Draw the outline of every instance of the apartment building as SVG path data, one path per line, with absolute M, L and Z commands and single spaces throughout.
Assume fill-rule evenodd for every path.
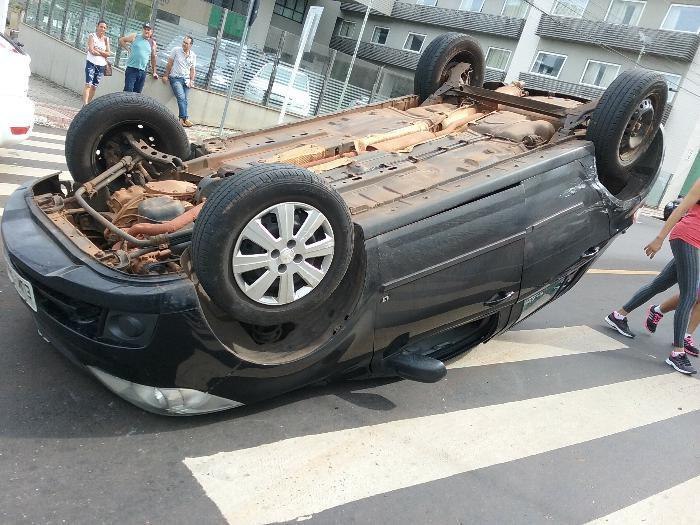
M 590 98 L 598 97 L 620 72 L 639 67 L 655 70 L 664 75 L 669 85 L 669 103 L 665 112 L 667 139 L 667 153 L 660 178 L 648 200 L 653 204 L 661 204 L 673 198 L 700 177 L 700 52 L 700 0 L 685 0 L 681 3 L 664 0 L 408 0 L 395 3 L 390 17 L 372 10 L 360 44 L 357 57 L 385 66 L 397 78 L 411 79 L 421 52 L 432 39 L 447 31 L 456 31 L 471 35 L 480 42 L 486 54 L 487 81 L 523 81 L 527 87 Z M 346 53 L 353 53 L 366 8 L 356 2 L 341 2 L 340 11 L 330 43 L 330 47 Z M 393 90 L 390 83 L 382 89 Z

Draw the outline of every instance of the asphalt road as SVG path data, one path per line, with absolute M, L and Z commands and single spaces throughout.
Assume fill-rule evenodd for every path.
M 32 318 L 8 281 L 0 260 L 0 523 L 266 523 L 280 521 L 318 523 L 582 523 L 602 517 L 605 522 L 700 523 L 700 453 L 694 443 L 700 428 L 700 382 L 673 372 L 664 362 L 670 347 L 672 322 L 666 317 L 655 337 L 641 332 L 642 310 L 631 314 L 631 324 L 640 334 L 631 341 L 604 326 L 602 318 L 652 276 L 633 273 L 589 273 L 571 292 L 494 342 L 478 347 L 452 365 L 446 378 L 433 386 L 403 381 L 350 382 L 302 390 L 259 405 L 197 418 L 168 418 L 147 414 L 116 397 L 60 355 L 38 336 Z M 595 265 L 598 270 L 658 271 L 671 257 L 667 246 L 652 262 L 643 255 L 642 246 L 657 234 L 661 222 L 644 217 L 616 241 Z M 27 175 L 12 174 L 12 166 L 43 167 L 22 151 L 51 152 L 34 146 L 11 152 L 0 149 L 0 190 L 22 182 Z

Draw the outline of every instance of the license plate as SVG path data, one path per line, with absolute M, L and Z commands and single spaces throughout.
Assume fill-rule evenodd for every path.
M 33 288 L 29 281 L 20 276 L 7 260 L 7 270 L 10 281 L 14 286 L 17 292 L 20 296 L 29 306 L 33 311 L 37 312 L 36 302 Z

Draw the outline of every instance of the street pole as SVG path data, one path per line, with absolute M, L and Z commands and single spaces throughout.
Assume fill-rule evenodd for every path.
M 56 0 L 52 0 L 51 4 L 50 5 L 48 13 L 47 26 L 46 33 L 51 36 L 51 32 L 53 23 L 53 15 L 54 9 L 56 2 Z
M 2 27 L 0 33 L 4 34 L 6 25 L 5 24 L 7 17 L 9 2 L 9 0 L 0 0 L 0 20 Z
M 351 74 L 354 64 L 361 42 L 361 41 L 374 0 L 370 0 L 366 8 L 365 14 L 360 31 L 352 57 L 338 103 L 337 110 L 340 110 L 344 99 Z
M 70 12 L 69 8 L 70 6 L 68 1 L 64 10 L 64 16 L 63 16 L 61 29 L 60 36 L 60 40 L 65 42 L 66 27 L 69 13 Z
M 87 4 L 87 0 L 83 0 L 76 34 L 75 43 L 75 47 L 79 49 L 83 49 L 83 44 L 81 41 L 81 34 L 83 29 L 86 10 Z
M 229 12 L 229 8 L 223 8 L 223 11 L 214 46 L 212 55 L 207 73 L 205 79 L 205 89 L 210 89 L 211 81 L 216 68 L 216 64 L 218 57 L 225 27 Z
M 233 72 L 222 116 L 219 129 L 219 137 L 223 137 L 223 130 L 231 97 L 232 97 L 236 79 L 238 75 L 240 60 L 246 43 L 251 17 L 255 6 L 255 2 L 251 0 L 249 3 L 245 24 L 239 47 Z

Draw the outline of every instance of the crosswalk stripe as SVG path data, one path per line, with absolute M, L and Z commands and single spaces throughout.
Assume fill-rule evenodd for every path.
M 183 461 L 228 522 L 252 524 L 284 521 L 310 515 L 357 500 L 554 450 L 622 432 L 700 409 L 700 382 L 672 373 L 554 395 L 313 435 L 298 437 L 246 449 L 187 459 Z
M 513 331 L 504 334 L 484 345 L 478 346 L 466 354 L 449 363 L 447 367 L 451 369 L 507 363 L 560 356 L 614 350 L 628 348 L 624 344 L 587 326 L 568 327 Z
M 19 187 L 19 184 L 4 183 L 0 182 L 0 196 L 9 196 L 13 191 Z
M 692 501 L 696 501 L 700 490 L 700 477 L 695 477 L 683 483 L 649 497 L 613 513 L 590 522 L 585 525 L 607 525 L 612 524 L 647 523 L 659 525 L 696 525 L 699 519 L 696 512 L 691 512 Z
M 65 156 L 54 154 L 22 150 L 14 150 L 0 149 L 0 158 L 33 161 L 47 162 L 65 165 Z
M 42 168 L 5 164 L 0 163 L 0 175 L 12 175 L 26 177 L 40 178 L 53 173 L 59 170 L 53 169 Z
M 61 135 L 57 134 L 43 132 L 33 131 L 31 134 L 31 138 L 41 138 L 65 142 L 65 135 Z
M 51 142 L 28 139 L 21 143 L 20 146 L 25 147 L 33 147 L 53 150 L 64 151 L 65 147 L 64 143 L 55 143 Z

